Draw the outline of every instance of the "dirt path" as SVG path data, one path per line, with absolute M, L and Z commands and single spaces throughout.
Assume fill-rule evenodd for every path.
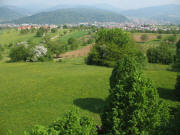
M 89 45 L 85 47 L 78 50 L 73 51 L 69 52 L 67 52 L 63 54 L 60 55 L 61 58 L 69 58 L 83 56 L 87 56 L 90 51 L 92 47 L 92 45 Z

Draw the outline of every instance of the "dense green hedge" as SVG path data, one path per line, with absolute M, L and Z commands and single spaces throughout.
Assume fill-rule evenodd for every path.
M 169 64 L 173 63 L 175 59 L 175 55 L 173 50 L 172 50 L 168 44 L 164 43 L 159 46 L 154 48 L 149 48 L 147 51 L 147 57 L 149 62 L 152 63 L 168 64 Z

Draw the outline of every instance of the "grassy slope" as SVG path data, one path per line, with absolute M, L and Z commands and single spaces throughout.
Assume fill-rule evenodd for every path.
M 88 34 L 88 32 L 86 31 L 75 31 L 77 32 L 73 32 L 62 37 L 61 36 L 61 41 L 65 41 L 64 42 L 68 40 L 68 39 L 72 37 L 76 39 L 77 39 L 84 36 Z
M 33 37 L 34 35 L 35 37 L 35 33 L 21 34 L 15 30 L 13 29 L 5 31 L 3 31 L 0 35 L 0 44 L 8 44 L 13 42 L 22 41 L 26 41 L 28 39 Z
M 93 118 L 100 124 L 99 113 L 103 105 L 104 101 L 108 94 L 109 84 L 108 80 L 112 70 L 111 68 L 100 67 L 94 66 L 88 66 L 83 63 L 83 59 L 73 59 L 67 60 L 61 63 L 0 63 L 0 107 L 1 105 L 0 114 L 0 134 L 3 134 L 7 132 L 7 129 L 11 129 L 18 135 L 22 134 L 23 130 L 31 128 L 33 125 L 38 124 L 48 125 L 49 124 L 58 117 L 61 116 L 69 109 L 74 105 L 80 107 L 83 115 L 88 115 Z M 160 97 L 164 99 L 168 103 L 172 106 L 180 105 L 180 103 L 175 100 L 173 93 L 176 77 L 176 73 L 168 70 L 168 66 L 153 64 L 148 64 L 145 73 L 148 77 L 152 78 L 157 87 L 160 87 Z

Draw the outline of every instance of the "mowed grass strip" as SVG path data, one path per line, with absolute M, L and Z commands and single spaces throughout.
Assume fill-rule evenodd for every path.
M 98 125 L 100 123 L 100 119 L 99 114 L 101 111 L 105 100 L 108 95 L 109 85 L 109 78 L 113 69 L 111 68 L 84 65 L 83 58 L 75 58 L 73 59 L 68 59 L 60 63 L 51 62 L 43 63 L 0 63 L 0 134 L 5 135 L 9 129 L 13 131 L 15 135 L 22 135 L 24 130 L 28 130 L 32 128 L 32 126 L 38 124 L 45 125 L 49 125 L 53 121 L 60 117 L 66 112 L 74 106 L 76 106 L 80 108 L 82 115 L 86 115 L 94 119 Z M 154 84 L 159 88 L 160 97 L 168 103 L 171 107 L 177 107 L 180 103 L 176 99 L 173 93 L 174 86 L 176 81 L 176 72 L 171 72 L 169 66 L 154 64 L 148 64 L 145 71 L 145 75 L 153 80 Z

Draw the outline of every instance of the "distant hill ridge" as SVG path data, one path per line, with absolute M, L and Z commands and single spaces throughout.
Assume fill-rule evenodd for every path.
M 12 6 L 0 6 L 0 22 L 4 21 L 8 21 L 16 19 L 29 15 L 30 13 L 24 9 L 19 8 Z
M 95 22 L 93 21 L 102 22 L 124 22 L 129 21 L 126 17 L 121 15 L 118 13 L 116 13 L 109 11 L 93 8 L 70 8 L 66 9 L 61 9 L 54 11 L 48 12 L 44 12 L 36 14 L 31 16 L 25 17 L 11 21 L 11 23 L 20 24 L 24 23 L 43 24 L 68 24 L 84 22 Z
M 163 6 L 159 6 L 143 8 L 131 10 L 122 11 L 121 14 L 126 16 L 135 18 L 144 19 L 151 21 L 155 21 L 161 23 L 171 23 L 180 24 L 180 5 L 165 5 Z

